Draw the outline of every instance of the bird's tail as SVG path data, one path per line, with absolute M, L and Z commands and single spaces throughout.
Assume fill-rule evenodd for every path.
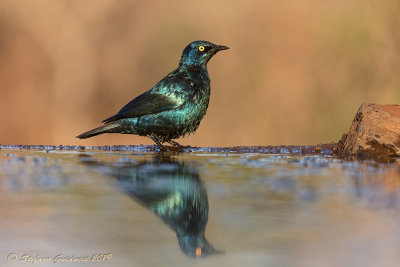
M 104 125 L 91 130 L 81 134 L 75 137 L 82 139 L 90 138 L 91 137 L 105 133 L 115 132 L 111 130 L 113 130 L 118 127 L 119 127 L 119 124 L 117 123 L 111 123 Z

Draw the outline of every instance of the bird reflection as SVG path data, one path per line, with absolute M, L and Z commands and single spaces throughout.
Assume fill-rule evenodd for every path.
M 140 203 L 146 207 L 163 220 L 163 222 L 176 232 L 177 238 L 181 249 L 187 256 L 195 258 L 200 257 L 204 257 L 223 252 L 217 250 L 209 243 L 205 237 L 205 229 L 207 224 L 209 207 L 206 187 L 199 177 L 198 170 L 193 166 L 188 166 L 181 162 L 179 162 L 168 156 L 159 155 L 145 162 L 135 163 L 124 163 L 112 168 L 112 174 L 117 178 L 122 189 Z

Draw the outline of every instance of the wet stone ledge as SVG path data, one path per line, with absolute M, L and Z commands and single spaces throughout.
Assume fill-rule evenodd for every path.
M 196 147 L 188 146 L 184 147 L 178 151 L 176 148 L 168 147 L 173 152 L 197 152 L 220 153 L 250 153 L 273 154 L 282 154 L 305 155 L 335 155 L 338 143 L 328 143 L 330 144 L 325 144 L 305 146 L 244 146 L 222 147 Z M 159 151 L 158 147 L 154 145 L 121 145 L 99 146 L 83 146 L 61 145 L 0 145 L 0 149 L 7 150 L 28 150 L 57 151 L 80 151 L 97 150 L 104 151 L 145 152 L 155 152 Z

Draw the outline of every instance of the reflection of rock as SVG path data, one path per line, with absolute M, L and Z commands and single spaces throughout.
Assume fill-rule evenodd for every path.
M 400 156 L 400 106 L 394 105 L 362 104 L 355 117 L 351 126 L 349 133 L 343 137 L 338 146 L 338 153 L 342 155 L 377 156 Z
M 208 209 L 209 211 L 207 192 L 203 182 L 199 178 L 198 170 L 191 166 L 186 166 L 182 163 L 174 161 L 170 158 L 161 156 L 156 158 L 151 161 L 137 164 L 130 163 L 126 165 L 115 167 L 112 171 L 125 191 L 149 209 L 175 231 L 178 239 L 181 250 L 187 255 L 191 257 L 205 257 L 219 252 L 205 239 L 204 233 L 208 219 Z

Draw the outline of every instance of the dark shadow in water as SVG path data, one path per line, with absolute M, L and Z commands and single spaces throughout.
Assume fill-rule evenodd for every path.
M 163 222 L 176 232 L 179 245 L 182 251 L 188 256 L 193 258 L 200 257 L 205 257 L 215 254 L 223 253 L 223 251 L 216 250 L 205 238 L 205 231 L 208 220 L 208 214 L 209 208 L 207 192 L 205 185 L 199 176 L 198 170 L 192 165 L 188 166 L 181 162 L 179 162 L 168 156 L 159 155 L 149 160 L 137 163 L 127 162 L 119 162 L 115 165 L 111 165 L 111 174 L 116 177 L 123 191 L 128 194 L 163 220 Z M 97 165 L 105 166 L 97 161 L 93 161 L 91 157 L 83 156 L 81 161 L 92 166 Z M 108 162 L 104 165 L 110 166 Z

